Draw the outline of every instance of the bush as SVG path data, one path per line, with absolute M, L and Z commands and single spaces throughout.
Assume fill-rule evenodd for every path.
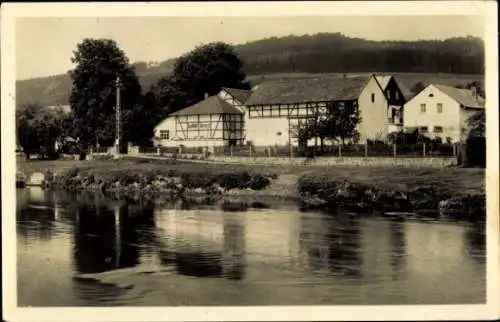
M 265 188 L 270 185 L 270 180 L 266 177 L 262 175 L 255 175 L 251 180 L 249 186 L 252 190 L 261 190 Z
M 483 137 L 472 137 L 467 140 L 465 146 L 465 150 L 463 154 L 462 164 L 469 166 L 473 166 L 486 167 L 486 139 Z

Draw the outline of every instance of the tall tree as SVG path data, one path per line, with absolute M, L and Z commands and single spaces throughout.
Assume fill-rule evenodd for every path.
M 124 115 L 130 115 L 130 111 L 139 108 L 137 105 L 141 104 L 141 87 L 134 70 L 124 52 L 119 48 L 114 40 L 106 39 L 84 39 L 77 47 L 71 60 L 76 66 L 70 73 L 73 84 L 70 96 L 70 103 L 74 116 L 75 133 L 83 144 L 88 145 L 99 143 L 103 145 L 112 145 L 115 137 L 116 121 L 115 115 L 116 97 L 116 80 L 119 75 L 121 82 L 121 109 Z M 135 140 L 134 131 L 130 118 L 126 119 L 122 124 L 123 140 Z
M 220 42 L 216 42 L 200 46 L 185 55 L 180 57 L 175 63 L 173 72 L 171 76 L 162 79 L 157 83 L 159 95 L 159 104 L 168 106 L 168 112 L 170 113 L 186 107 L 204 99 L 204 94 L 213 95 L 219 92 L 222 87 L 228 87 L 244 89 L 249 89 L 250 85 L 244 82 L 246 76 L 243 70 L 243 63 L 235 52 L 233 47 L 227 44 Z

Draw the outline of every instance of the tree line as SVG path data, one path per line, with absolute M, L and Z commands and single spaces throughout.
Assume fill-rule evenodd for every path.
M 339 33 L 320 33 L 315 35 L 276 37 L 261 40 L 238 46 L 236 50 L 245 62 L 245 72 L 250 75 L 257 74 L 279 73 L 290 72 L 322 73 L 335 72 L 392 72 L 476 74 L 484 74 L 484 42 L 478 37 L 459 37 L 441 40 L 399 41 L 369 41 L 364 39 L 347 37 Z

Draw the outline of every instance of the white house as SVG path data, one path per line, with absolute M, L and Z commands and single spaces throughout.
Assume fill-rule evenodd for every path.
M 312 78 L 295 79 L 262 83 L 255 87 L 245 105 L 249 114 L 246 120 L 247 140 L 251 140 L 255 145 L 288 144 L 297 145 L 297 141 L 294 129 L 301 121 L 310 117 L 317 112 L 325 113 L 328 104 L 341 104 L 350 106 L 354 109 L 358 109 L 362 120 L 358 126 L 361 142 L 367 139 L 376 140 L 385 140 L 390 132 L 394 130 L 393 125 L 401 126 L 401 120 L 397 118 L 395 110 L 399 111 L 404 103 L 404 98 L 393 77 L 389 76 L 381 78 L 372 75 L 357 77 L 335 77 L 327 76 Z M 384 81 L 384 87 L 380 85 L 379 80 Z
M 430 84 L 418 94 L 406 103 L 404 110 L 404 120 L 405 128 L 418 128 L 420 133 L 425 134 L 430 137 L 440 137 L 444 140 L 450 139 L 453 142 L 458 142 L 464 139 L 467 135 L 467 119 L 474 113 L 484 109 L 485 101 L 482 97 L 478 96 L 476 90 L 460 89 L 448 86 L 435 84 Z
M 154 128 L 155 144 L 167 147 L 174 147 L 182 145 L 189 147 L 209 147 L 235 145 L 242 144 L 245 138 L 244 120 L 245 112 L 243 104 L 248 96 L 249 91 L 228 88 L 224 88 L 216 95 L 211 96 L 191 106 L 171 114 Z

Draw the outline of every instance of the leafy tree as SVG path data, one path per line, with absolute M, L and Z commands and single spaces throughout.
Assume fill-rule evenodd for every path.
M 321 152 L 324 152 L 324 143 L 325 139 L 329 139 L 341 142 L 344 146 L 348 140 L 353 141 L 357 141 L 359 134 L 357 130 L 357 126 L 361 120 L 359 110 L 350 102 L 331 102 L 327 105 L 326 114 L 316 111 L 307 119 L 301 122 L 298 127 L 295 134 L 299 140 L 299 146 L 302 141 L 302 146 L 305 147 L 308 140 L 319 137 L 320 141 Z
M 138 106 L 141 102 L 141 88 L 134 70 L 130 65 L 125 53 L 118 47 L 115 41 L 108 39 L 84 39 L 78 46 L 71 61 L 77 65 L 70 73 L 73 84 L 70 96 L 70 103 L 74 116 L 75 134 L 84 145 L 99 143 L 103 145 L 112 145 L 115 139 L 116 121 L 115 115 L 116 95 L 116 80 L 119 75 L 121 82 L 121 110 L 124 116 L 122 124 L 123 141 L 137 141 L 134 124 L 137 119 L 132 119 L 130 115 L 138 116 Z
M 467 122 L 469 129 L 468 137 L 484 137 L 485 135 L 485 130 L 486 114 L 484 110 L 473 113 L 468 119 Z
M 220 42 L 216 42 L 200 46 L 178 59 L 175 63 L 172 75 L 159 80 L 157 84 L 159 97 L 159 104 L 168 107 L 168 112 L 172 113 L 204 99 L 204 94 L 213 95 L 218 93 L 222 87 L 228 87 L 244 89 L 249 89 L 250 85 L 244 82 L 246 76 L 243 70 L 243 63 L 235 52 L 233 47 L 227 44 Z
M 55 142 L 64 133 L 64 115 L 63 111 L 58 109 L 52 110 L 44 107 L 38 104 L 27 104 L 16 111 L 16 132 L 17 138 L 28 160 L 30 155 L 36 153 L 42 156 L 54 157 L 56 153 L 55 148 Z
M 344 146 L 347 140 L 357 141 L 359 134 L 357 130 L 357 125 L 361 122 L 360 111 L 350 102 L 332 102 L 327 105 L 327 113 L 320 126 L 321 137 L 329 138 L 335 140 L 340 140 Z

